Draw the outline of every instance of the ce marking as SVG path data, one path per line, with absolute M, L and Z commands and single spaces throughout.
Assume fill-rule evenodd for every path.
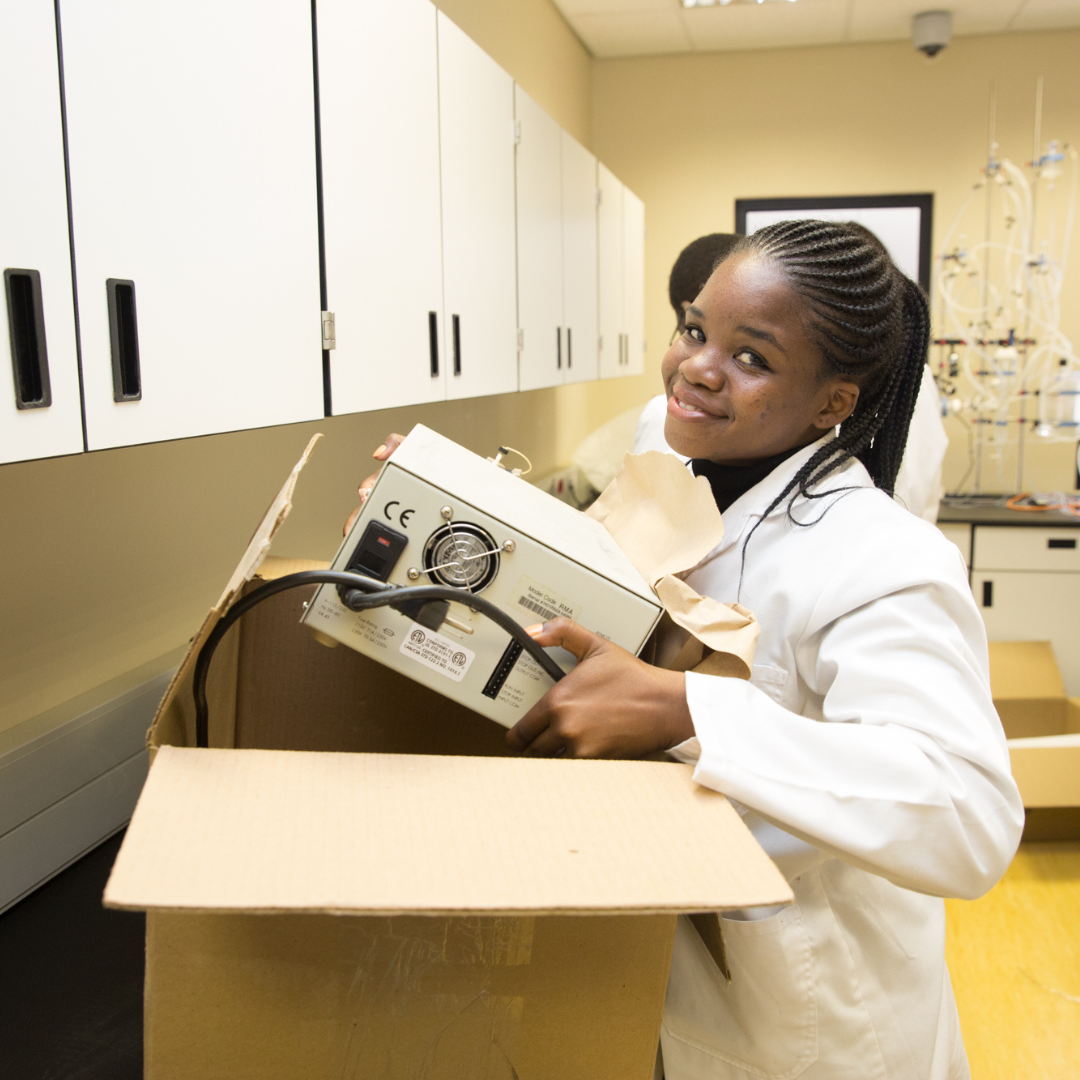
M 408 528 L 408 519 L 415 513 L 415 509 L 410 508 L 402 511 L 396 517 L 403 528 Z M 392 521 L 394 517 L 391 508 L 401 506 L 400 502 L 396 500 L 391 500 L 384 506 L 384 514 L 387 520 Z

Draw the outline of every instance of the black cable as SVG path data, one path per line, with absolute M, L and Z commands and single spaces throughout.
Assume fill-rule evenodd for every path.
M 555 682 L 566 674 L 545 651 L 526 633 L 521 625 L 495 605 L 482 597 L 449 587 L 433 585 L 397 587 L 355 573 L 325 570 L 294 573 L 266 583 L 233 605 L 220 620 L 205 642 L 196 661 L 193 680 L 193 692 L 196 710 L 196 746 L 208 748 L 209 725 L 206 687 L 209 668 L 214 652 L 229 628 L 245 614 L 265 599 L 292 588 L 314 584 L 333 584 L 347 589 L 342 598 L 349 610 L 358 611 L 411 601 L 452 601 L 464 604 L 486 616 L 518 642 Z

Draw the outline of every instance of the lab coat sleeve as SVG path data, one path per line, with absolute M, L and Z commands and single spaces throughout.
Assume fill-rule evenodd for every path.
M 1007 748 L 977 649 L 983 634 L 975 607 L 955 601 L 950 611 L 949 591 L 928 583 L 879 598 L 810 633 L 798 645 L 796 667 L 810 697 L 821 702 L 822 720 L 791 712 L 751 683 L 742 680 L 687 673 L 687 696 L 701 750 L 695 780 L 738 800 L 780 828 L 844 860 L 914 891 L 973 899 L 988 890 L 1005 871 L 1019 842 L 1024 810 L 1010 772 Z

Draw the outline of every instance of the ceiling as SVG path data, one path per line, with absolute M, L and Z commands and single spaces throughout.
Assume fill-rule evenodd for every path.
M 670 53 L 753 49 L 910 39 L 912 17 L 923 10 L 946 9 L 953 13 L 953 35 L 980 34 L 1080 27 L 1080 0 L 795 0 L 791 2 L 749 3 L 737 0 L 728 5 L 684 9 L 680 0 L 553 0 L 594 57 L 605 58 Z

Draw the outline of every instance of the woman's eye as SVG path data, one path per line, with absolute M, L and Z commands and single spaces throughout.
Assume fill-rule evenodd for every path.
M 705 336 L 701 328 L 694 326 L 687 326 L 685 332 L 692 340 L 699 344 L 705 344 Z
M 734 359 L 739 363 L 745 366 L 761 369 L 767 369 L 768 365 L 759 355 L 748 349 L 742 349 L 734 354 Z

